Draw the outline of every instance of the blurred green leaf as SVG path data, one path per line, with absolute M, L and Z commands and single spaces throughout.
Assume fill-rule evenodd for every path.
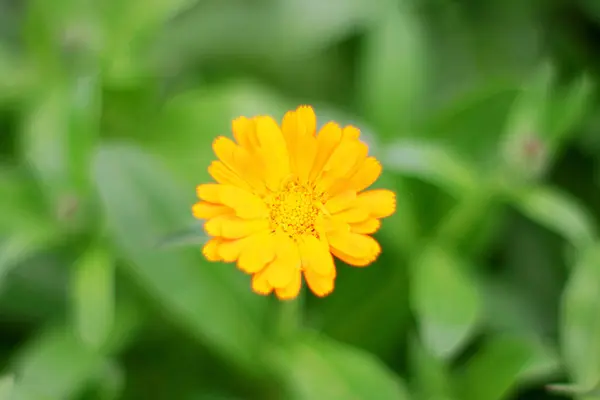
M 377 21 L 377 17 L 385 11 L 385 3 L 366 3 L 360 0 L 331 0 L 326 4 L 318 0 L 286 0 L 278 2 L 275 14 L 271 16 L 275 22 L 279 34 L 277 40 L 279 45 L 278 49 L 287 52 L 294 49 L 302 54 L 306 54 L 320 50 L 324 50 L 330 45 L 364 28 L 369 24 Z
M 518 377 L 520 384 L 531 383 L 536 383 L 545 381 L 549 378 L 557 375 L 562 372 L 562 361 L 556 349 L 548 343 L 536 338 L 523 338 L 523 341 L 528 344 L 531 356 L 525 366 L 521 371 Z
M 514 137 L 518 137 L 525 134 L 533 132 L 543 134 L 546 132 L 541 132 L 543 128 L 545 116 L 555 74 L 553 66 L 548 64 L 544 64 L 536 70 L 532 77 L 523 84 L 521 91 L 514 103 L 506 123 L 505 130 L 506 139 L 509 140 Z
M 126 1 L 110 0 L 103 4 L 103 19 L 102 23 L 106 40 L 104 57 L 106 65 L 106 78 L 108 83 L 117 86 L 126 86 L 143 82 L 149 70 L 148 59 L 145 55 L 150 44 L 150 40 L 156 37 L 164 25 L 183 10 L 192 6 L 199 1 L 195 0 L 130 0 Z
M 163 248 L 194 245 L 196 246 L 203 245 L 209 238 L 199 222 L 190 228 L 177 231 L 165 236 L 157 242 L 157 247 Z
M 16 384 L 13 396 L 13 400 L 24 400 L 37 399 L 41 400 L 62 399 L 71 399 L 85 387 L 86 382 L 102 365 L 103 357 L 82 345 L 69 331 L 55 329 L 47 332 L 41 336 L 22 353 L 16 372 Z
M 562 297 L 561 316 L 561 340 L 563 357 L 572 381 L 576 385 L 584 387 L 591 387 L 600 381 L 600 326 L 598 316 L 600 312 L 600 247 L 597 243 L 583 250 L 574 266 Z
M 40 229 L 31 231 L 17 232 L 4 239 L 0 239 L 0 287 L 3 280 L 13 267 L 17 266 L 20 262 L 33 255 L 40 250 L 49 247 L 55 240 L 56 231 Z
M 12 400 L 12 395 L 14 384 L 14 376 L 12 375 L 5 375 L 0 378 L 0 400 Z
M 391 143 L 382 151 L 381 160 L 386 168 L 401 175 L 415 177 L 442 187 L 452 194 L 460 197 L 466 192 L 471 192 L 475 186 L 477 177 L 471 167 L 449 149 L 434 142 L 409 139 L 401 139 Z
M 447 249 L 433 246 L 423 250 L 411 267 L 411 303 L 418 320 L 422 339 L 425 346 L 433 355 L 446 359 L 452 356 L 463 347 L 477 328 L 482 316 L 482 305 L 476 282 L 471 279 L 464 264 Z
M 486 84 L 477 87 L 448 101 L 440 110 L 435 109 L 433 113 L 424 122 L 422 130 L 426 136 L 442 143 L 447 148 L 461 157 L 464 161 L 474 164 L 474 168 L 494 168 L 497 164 L 499 139 L 504 134 L 503 129 L 506 122 L 507 115 L 511 109 L 519 92 L 517 84 L 512 82 L 486 82 Z
M 235 267 L 208 263 L 203 260 L 200 250 L 176 249 L 169 251 L 156 249 L 156 243 L 165 233 L 189 224 L 192 219 L 190 206 L 194 203 L 192 187 L 188 189 L 189 196 L 181 195 L 187 191 L 181 189 L 155 159 L 131 147 L 113 145 L 103 147 L 95 159 L 94 174 L 109 228 L 115 243 L 127 260 L 128 271 L 165 307 L 197 338 L 210 346 L 222 356 L 251 371 L 256 371 L 257 356 L 260 352 L 261 329 L 266 303 L 265 299 L 251 292 L 250 283 Z
M 564 141 L 564 137 L 572 132 L 579 124 L 590 106 L 590 102 L 594 87 L 594 83 L 588 75 L 584 75 L 571 84 L 564 93 L 558 93 L 554 97 L 549 105 L 550 109 L 548 112 L 547 120 L 544 134 L 549 138 L 552 146 L 556 147 Z
M 315 336 L 303 339 L 297 343 L 282 356 L 283 370 L 287 375 L 288 393 L 289 398 L 300 400 L 310 400 L 318 398 L 325 398 L 335 400 L 362 400 L 372 399 L 375 392 L 380 400 L 409 400 L 409 395 L 401 379 L 390 371 L 375 357 L 363 351 L 336 342 L 323 336 Z
M 114 273 L 115 263 L 108 251 L 100 246 L 96 245 L 86 251 L 78 262 L 73 266 L 71 282 L 72 298 L 76 333 L 83 343 L 96 350 L 101 349 L 111 330 L 114 317 Z
M 584 388 L 573 385 L 563 384 L 552 384 L 545 386 L 549 392 L 566 396 L 575 396 L 580 397 L 584 399 L 597 398 L 600 394 L 600 383 L 591 388 Z
M 275 2 L 261 1 L 250 3 L 244 1 L 228 2 L 201 2 L 178 19 L 177 24 L 172 24 L 162 33 L 155 50 L 154 60 L 168 68 L 200 59 L 206 62 L 216 56 L 245 58 L 249 50 L 264 63 L 277 62 L 283 59 L 306 59 L 335 45 L 377 21 L 379 15 L 386 11 L 386 5 L 381 3 L 368 3 L 358 0 L 331 0 L 326 4 L 316 0 L 284 0 Z
M 583 8 L 587 15 L 588 15 L 595 19 L 595 21 L 600 22 L 600 4 L 594 0 L 578 0 L 577 3 Z
M 42 201 L 31 177 L 18 168 L 0 168 L 0 227 L 0 285 L 6 274 L 20 262 L 42 249 L 47 248 L 57 242 L 59 236 L 52 222 L 45 213 L 45 205 Z
M 17 55 L 10 51 L 0 42 L 0 104 L 7 103 L 25 98 L 32 86 L 35 78 L 34 73 L 29 66 L 23 60 L 19 59 Z
M 421 344 L 417 338 L 413 338 L 410 342 L 409 351 L 410 372 L 413 377 L 413 384 L 415 388 L 412 392 L 418 394 L 418 398 L 425 400 L 432 399 L 449 400 L 454 398 L 452 381 L 449 369 L 445 362 L 429 353 L 427 349 Z
M 79 209 L 89 189 L 89 164 L 98 133 L 99 103 L 99 86 L 98 76 L 77 76 L 69 83 L 49 82 L 35 94 L 27 108 L 21 140 L 22 152 L 26 162 L 31 166 L 45 189 L 54 211 L 59 218 L 70 218 L 71 203 Z
M 550 64 L 545 64 L 536 71 L 531 79 L 524 84 L 507 118 L 505 129 L 501 142 L 504 161 L 506 168 L 515 179 L 535 177 L 544 171 L 548 163 L 546 128 L 545 124 L 548 112 L 551 91 L 554 78 L 554 69 Z
M 533 351 L 528 342 L 519 337 L 508 335 L 497 335 L 488 339 L 472 358 L 468 362 L 458 374 L 457 379 L 458 388 L 462 394 L 461 398 L 465 400 L 501 400 L 507 398 L 516 387 L 520 376 L 534 355 Z
M 0 233 L 14 233 L 35 230 L 52 224 L 48 217 L 45 202 L 41 199 L 40 192 L 36 185 L 33 177 L 26 173 L 22 168 L 5 166 L 7 167 L 0 166 L 0 210 Z
M 125 385 L 125 373 L 124 368 L 118 360 L 109 360 L 104 363 L 103 368 L 98 372 L 96 380 L 97 380 L 96 385 L 97 389 L 96 394 L 98 400 L 114 400 L 122 398 L 123 392 Z
M 424 44 L 417 16 L 406 3 L 399 11 L 396 3 L 390 3 L 390 9 L 367 34 L 362 55 L 362 66 L 358 84 L 361 89 L 360 101 L 366 116 L 382 134 L 389 137 L 408 136 L 413 125 L 415 115 L 419 110 L 417 105 L 423 91 L 426 68 Z
M 18 353 L 12 364 L 15 375 L 15 383 L 12 400 L 68 400 L 75 399 L 97 375 L 104 367 L 106 359 L 101 355 L 79 341 L 73 333 L 73 328 L 69 327 L 53 327 L 45 330 L 31 342 L 25 345 Z M 115 328 L 106 348 L 108 354 L 120 351 L 137 332 L 141 323 L 139 314 L 127 303 L 121 303 L 115 321 Z
M 578 201 L 565 193 L 550 187 L 539 186 L 539 187 L 528 188 L 516 193 L 513 199 L 515 207 L 532 220 L 560 235 L 567 240 L 573 245 L 579 248 L 584 248 L 590 244 L 596 235 L 592 216 L 580 205 Z

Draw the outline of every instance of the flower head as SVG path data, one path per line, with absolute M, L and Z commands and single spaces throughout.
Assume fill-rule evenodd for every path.
M 212 162 L 208 169 L 216 182 L 197 186 L 198 203 L 193 206 L 194 217 L 206 220 L 205 230 L 211 238 L 203 248 L 203 254 L 210 261 L 236 262 L 240 270 L 252 275 L 252 288 L 256 293 L 267 295 L 274 291 L 280 299 L 293 299 L 299 294 L 303 275 L 309 288 L 318 296 L 325 296 L 333 291 L 336 272 L 333 256 L 353 266 L 367 266 L 377 258 L 381 251 L 380 244 L 369 235 L 380 229 L 380 219 L 391 215 L 395 210 L 395 194 L 387 190 L 364 190 L 376 181 L 381 172 L 381 164 L 373 157 L 368 156 L 368 146 L 359 140 L 360 132 L 355 126 L 342 127 L 330 121 L 316 133 L 316 118 L 312 107 L 302 106 L 286 113 L 280 127 L 273 118 L 264 115 L 251 118 L 241 117 L 234 120 L 232 126 L 235 141 L 222 136 L 215 139 L 213 148 L 218 160 Z

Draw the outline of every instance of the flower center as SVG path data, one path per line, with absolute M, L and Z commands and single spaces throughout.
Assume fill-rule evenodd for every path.
M 279 231 L 288 234 L 291 238 L 296 239 L 303 235 L 308 234 L 315 236 L 318 235 L 315 228 L 315 223 L 321 212 L 319 205 L 321 198 L 315 191 L 299 183 L 297 179 L 290 179 L 279 192 L 275 193 L 269 203 L 270 207 L 270 218 L 271 228 L 275 231 Z

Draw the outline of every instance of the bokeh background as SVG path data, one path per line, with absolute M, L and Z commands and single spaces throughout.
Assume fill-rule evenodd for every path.
M 600 3 L 596 0 L 81 0 L 0 0 L 0 399 L 5 400 L 223 400 L 227 399 L 372 400 L 539 400 L 581 398 L 600 381 L 600 246 L 597 223 L 600 212 L 600 117 L 597 93 L 600 74 Z M 248 278 L 233 266 L 205 262 L 199 250 L 204 240 L 201 225 L 190 216 L 197 184 L 210 180 L 206 169 L 212 158 L 211 142 L 217 135 L 230 134 L 231 118 L 267 113 L 278 119 L 301 103 L 314 105 L 321 125 L 330 119 L 359 126 L 385 171 L 377 185 L 397 191 L 398 209 L 376 236 L 385 250 L 377 262 L 365 269 L 339 265 L 336 292 L 322 300 L 307 293 L 299 302 L 283 303 L 251 293 Z M 545 385 L 556 383 L 571 385 L 549 391 Z

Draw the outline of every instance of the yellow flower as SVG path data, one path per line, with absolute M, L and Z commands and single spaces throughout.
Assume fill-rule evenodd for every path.
M 373 157 L 368 156 L 368 146 L 359 140 L 360 132 L 355 126 L 342 127 L 330 121 L 316 134 L 316 115 L 310 106 L 302 106 L 286 113 L 280 127 L 271 116 L 258 116 L 253 118 L 239 117 L 232 122 L 232 129 L 236 142 L 223 136 L 216 138 L 212 146 L 219 160 L 211 163 L 208 170 L 217 183 L 202 184 L 197 187 L 197 195 L 201 201 L 192 206 L 195 218 L 206 220 L 204 229 L 211 238 L 203 248 L 203 254 L 210 261 L 236 262 L 240 270 L 252 275 L 252 288 L 256 293 L 267 295 L 274 291 L 279 299 L 294 299 L 299 293 L 303 274 L 308 286 L 315 295 L 322 297 L 333 291 L 336 269 L 332 255 L 352 266 L 366 266 L 374 261 L 381 252 L 380 244 L 369 235 L 380 229 L 380 219 L 391 215 L 395 210 L 395 194 L 387 190 L 364 190 L 374 183 L 381 173 L 381 164 Z

